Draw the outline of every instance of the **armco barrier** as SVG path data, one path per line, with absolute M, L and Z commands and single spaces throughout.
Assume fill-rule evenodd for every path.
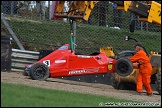
M 39 52 L 29 51 L 25 50 L 13 49 L 12 50 L 11 59 L 12 57 L 11 62 L 12 60 L 11 69 L 13 71 L 18 71 L 22 72 L 25 68 L 26 63 L 27 64 L 30 64 L 36 62 L 38 60 L 39 56 Z

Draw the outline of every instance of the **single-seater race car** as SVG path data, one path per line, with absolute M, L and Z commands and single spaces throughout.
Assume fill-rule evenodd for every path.
M 130 74 L 132 66 L 133 65 L 128 63 L 131 63 L 126 59 L 119 59 L 120 63 L 117 63 L 119 65 L 115 66 L 116 63 L 118 60 L 114 58 L 108 57 L 107 57 L 106 53 L 102 52 L 98 53 L 94 53 L 89 55 L 80 55 L 75 54 L 73 50 L 70 50 L 70 45 L 68 44 L 64 44 L 64 45 L 54 51 L 36 62 L 36 63 L 26 65 L 23 74 L 25 76 L 30 76 L 32 80 L 45 80 L 50 77 L 57 77 L 78 76 L 91 74 L 95 74 L 112 73 L 117 71 L 118 72 L 122 72 L 124 76 Z M 117 68 L 121 71 L 118 71 L 114 68 Z M 125 62 L 122 61 L 124 60 Z

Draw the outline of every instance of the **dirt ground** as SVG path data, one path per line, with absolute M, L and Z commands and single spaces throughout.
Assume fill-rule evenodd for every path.
M 45 81 L 31 80 L 29 77 L 25 76 L 22 75 L 21 72 L 1 72 L 1 82 L 14 83 L 18 84 L 22 84 L 32 86 L 46 88 L 58 90 L 62 90 L 76 92 L 84 93 L 89 94 L 101 95 L 103 96 L 119 98 L 124 99 L 135 100 L 140 101 L 140 100 L 144 102 L 160 102 L 161 104 L 161 95 L 157 94 L 159 93 L 155 91 L 153 91 L 153 96 L 146 96 L 146 92 L 144 89 L 142 95 L 143 96 L 135 95 L 135 91 L 123 90 L 117 90 L 115 89 L 110 85 L 95 83 L 89 83 L 73 81 L 69 80 L 65 80 L 56 78 L 48 78 L 47 81 Z

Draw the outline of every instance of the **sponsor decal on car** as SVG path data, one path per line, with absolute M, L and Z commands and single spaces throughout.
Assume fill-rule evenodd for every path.
M 78 55 L 78 58 L 91 58 L 91 56 L 82 55 Z
M 92 69 L 87 69 L 79 70 L 75 70 L 69 71 L 69 75 L 76 74 L 89 73 L 98 72 L 99 70 L 99 68 L 94 68 Z
M 108 70 L 112 70 L 112 64 L 108 64 Z
M 65 63 L 67 61 L 65 60 L 55 60 L 55 63 Z

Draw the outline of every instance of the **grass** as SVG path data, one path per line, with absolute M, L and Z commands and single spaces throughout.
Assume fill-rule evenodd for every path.
M 1 107 L 72 107 L 76 106 L 77 107 L 86 107 L 84 106 L 91 107 L 98 107 L 101 102 L 103 103 L 116 102 L 136 102 L 137 104 L 137 101 L 122 99 L 111 98 L 103 96 L 100 96 L 88 94 L 84 94 L 72 92 L 63 91 L 59 90 L 55 90 L 42 88 L 34 87 L 23 85 L 18 84 L 2 83 L 1 81 Z
M 148 52 L 153 51 L 161 51 L 161 32 L 150 32 L 134 30 L 136 31 L 130 34 L 128 29 L 122 28 L 119 30 L 109 28 L 105 27 L 101 27 L 93 25 L 89 25 L 80 23 L 76 23 L 76 44 L 77 44 L 75 53 L 87 54 L 92 53 L 102 47 L 111 46 L 113 47 L 115 53 L 120 51 L 123 50 L 135 50 L 132 46 L 136 43 L 133 41 L 124 41 L 124 36 L 128 35 L 135 38 L 143 44 Z M 43 49 L 50 50 L 54 50 L 62 45 L 66 43 L 71 43 L 69 42 L 70 38 L 70 27 L 69 23 L 67 23 L 56 21 L 41 21 L 37 22 L 29 21 L 25 21 L 17 20 L 13 18 L 10 19 L 12 20 L 7 20 L 9 24 L 15 33 L 21 41 L 26 50 L 31 50 L 38 51 Z M 13 47 L 16 48 L 16 46 L 14 42 L 13 43 Z

